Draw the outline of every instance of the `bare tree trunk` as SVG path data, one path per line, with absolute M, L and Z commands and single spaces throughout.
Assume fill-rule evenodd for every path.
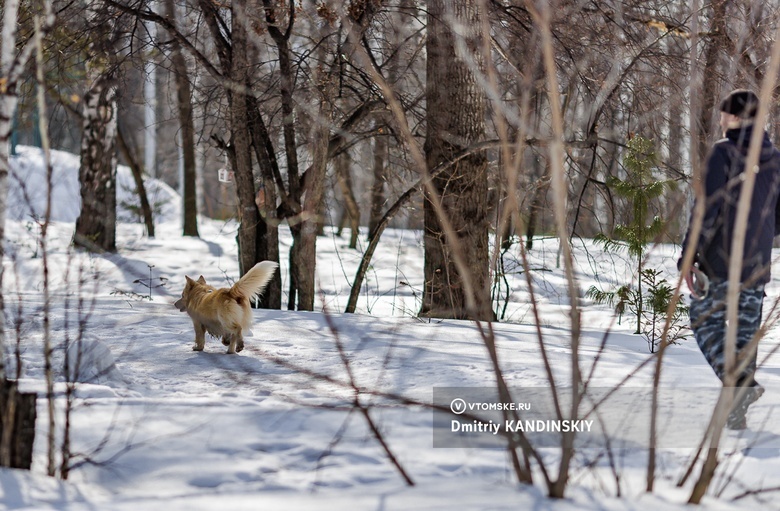
M 251 157 L 251 138 L 248 126 L 249 119 L 247 109 L 246 90 L 236 86 L 228 93 L 231 124 L 231 142 L 239 207 L 238 216 L 240 222 L 238 234 L 240 272 L 242 275 L 252 268 L 257 261 L 257 227 L 260 221 L 260 216 L 255 200 L 255 188 Z M 233 22 L 231 34 L 231 52 L 230 71 L 233 84 L 247 85 L 248 56 L 247 51 L 246 10 L 245 0 L 236 0 L 231 5 L 231 13 Z
M 357 239 L 359 234 L 360 216 L 360 212 L 359 207 L 353 193 L 352 180 L 349 167 L 349 154 L 345 152 L 338 156 L 335 164 L 338 183 L 341 193 L 345 203 L 345 212 L 350 224 L 351 232 L 349 246 L 350 249 L 355 249 L 357 245 Z M 339 232 L 343 226 L 339 224 Z
M 266 259 L 278 262 L 277 224 L 275 210 L 276 194 L 274 189 L 275 176 L 279 174 L 272 143 L 259 112 L 257 100 L 250 92 L 249 81 L 249 66 L 246 1 L 239 0 L 231 4 L 232 29 L 230 33 L 230 40 L 226 38 L 222 29 L 224 25 L 217 6 L 207 0 L 199 0 L 199 5 L 216 46 L 223 75 L 230 77 L 230 84 L 225 85 L 228 101 L 228 115 L 231 134 L 231 146 L 223 147 L 235 173 L 240 225 L 237 238 L 239 249 L 239 267 L 242 275 L 257 263 Z M 280 280 L 277 273 L 272 279 L 261 300 L 253 305 L 262 307 L 279 308 L 281 301 Z M 251 156 L 253 149 L 257 157 L 261 173 L 261 186 L 256 189 L 252 166 Z
M 526 250 L 531 250 L 533 246 L 533 240 L 538 226 L 540 213 L 543 213 L 543 204 L 549 188 L 549 179 L 541 167 L 538 155 L 534 154 L 532 168 L 532 178 L 535 179 L 533 186 L 532 199 L 529 207 L 529 211 L 526 229 Z
M 316 117 L 312 123 L 309 150 L 312 155 L 312 165 L 306 170 L 302 188 L 299 193 L 305 196 L 299 221 L 293 230 L 294 242 L 291 252 L 291 276 L 295 281 L 298 310 L 313 310 L 315 294 L 316 238 L 320 221 L 320 213 L 323 209 L 323 203 L 325 187 L 325 178 L 329 156 L 330 126 L 332 120 L 331 105 L 329 99 L 332 91 L 327 60 L 331 53 L 328 45 L 323 42 L 317 50 L 318 61 L 322 63 L 315 75 L 314 79 L 317 84 L 316 92 L 319 96 Z M 319 33 L 320 40 L 325 41 L 324 34 Z M 292 196 L 292 181 L 290 192 Z
M 143 158 L 143 166 L 148 174 L 154 178 L 158 178 L 157 159 L 157 130 L 158 126 L 157 119 L 157 68 L 156 53 L 153 49 L 145 53 L 143 62 L 144 78 L 143 86 L 144 112 L 143 147 L 144 151 Z M 148 22 L 143 25 L 145 29 L 143 37 L 145 43 L 154 48 L 156 43 L 157 29 L 156 24 Z M 150 4 L 150 8 L 154 9 L 154 5 Z
M 684 101 L 676 91 L 685 89 L 685 85 L 682 75 L 675 85 L 669 88 L 669 97 L 672 98 L 669 107 L 668 132 L 668 152 L 667 165 L 671 171 L 672 177 L 681 175 L 684 166 L 683 159 L 682 143 L 685 139 L 683 127 L 685 120 L 685 109 Z M 664 217 L 670 219 L 668 230 L 669 234 L 675 239 L 681 236 L 686 226 L 684 215 L 673 214 L 677 206 L 685 203 L 685 194 L 681 189 L 668 191 L 667 207 L 669 208 Z M 681 60 L 685 58 L 686 47 L 681 44 L 675 44 L 671 51 L 678 55 Z
M 373 183 L 371 190 L 371 198 L 370 215 L 368 229 L 368 241 L 370 241 L 373 234 L 382 218 L 382 212 L 386 199 L 384 190 L 385 180 L 385 168 L 388 152 L 387 135 L 384 133 L 377 135 L 374 139 Z
M 197 175 L 196 170 L 193 111 L 190 85 L 186 60 L 177 41 L 174 37 L 171 42 L 170 56 L 173 69 L 172 69 L 176 84 L 177 102 L 181 132 L 182 153 L 183 161 L 183 236 L 199 236 L 197 221 L 198 205 L 196 186 Z M 172 21 L 176 20 L 176 8 L 173 0 L 166 0 L 165 8 L 166 14 Z
M 16 80 L 10 79 L 14 64 L 17 32 L 17 19 L 20 0 L 5 0 L 4 3 L 0 52 L 0 75 L 6 79 L 5 87 L 0 88 L 0 261 L 4 259 L 5 249 L 4 239 L 8 188 L 8 179 L 10 168 L 10 141 L 13 124 L 13 120 L 18 100 Z M 5 349 L 5 317 L 4 298 L 2 290 L 4 271 L 4 265 L 0 263 L 0 349 Z M 4 357 L 0 355 L 0 377 L 6 378 Z
M 579 299 L 579 287 L 567 229 L 567 194 L 568 186 L 564 165 L 565 155 L 564 142 L 564 124 L 561 105 L 560 90 L 554 53 L 553 38 L 550 26 L 552 17 L 551 8 L 548 4 L 542 4 L 542 11 L 531 10 L 539 29 L 551 116 L 552 139 L 549 147 L 551 186 L 553 197 L 554 215 L 557 234 L 559 241 L 559 253 L 563 260 L 569 301 L 569 314 L 571 323 L 570 352 L 570 366 L 571 396 L 568 415 L 573 418 L 579 415 L 579 408 L 582 397 L 583 381 L 581 372 L 579 352 L 581 329 L 581 323 Z M 549 497 L 563 498 L 569 480 L 571 463 L 575 452 L 574 446 L 575 432 L 564 432 L 561 439 L 560 460 L 557 469 L 557 478 L 548 482 Z M 550 382 L 555 382 L 551 376 Z
M 702 90 L 700 95 L 699 130 L 700 130 L 698 154 L 699 161 L 704 162 L 713 138 L 720 138 L 720 135 L 713 137 L 713 129 L 715 125 L 713 121 L 713 116 L 722 85 L 720 60 L 723 56 L 727 47 L 726 18 L 726 8 L 731 0 L 712 0 L 711 5 L 712 11 L 708 38 L 705 48 L 705 65 L 702 75 L 703 79 Z
M 282 31 L 281 22 L 281 12 L 277 12 L 277 6 L 270 0 L 263 0 L 268 31 L 275 43 L 278 50 L 283 134 L 287 167 L 288 186 L 287 197 L 284 208 L 288 216 L 301 215 L 291 220 L 290 227 L 293 237 L 293 245 L 290 250 L 289 258 L 290 264 L 290 279 L 288 295 L 288 309 L 294 309 L 298 294 L 298 286 L 309 278 L 300 273 L 294 266 L 296 262 L 307 259 L 301 254 L 296 254 L 295 250 L 304 250 L 302 243 L 304 217 L 300 207 L 303 193 L 298 161 L 293 94 L 294 76 L 289 40 L 295 21 L 295 2 L 290 0 L 286 28 Z M 319 213 L 319 207 L 313 213 Z
M 301 215 L 302 221 L 292 228 L 294 241 L 290 252 L 291 276 L 295 281 L 295 286 L 297 310 L 311 311 L 314 307 L 315 292 L 316 240 L 318 228 L 318 215 L 324 194 L 325 174 L 327 163 L 327 148 L 329 137 L 329 131 L 326 126 L 317 124 L 312 140 L 313 160 L 312 166 L 307 171 L 305 194 L 304 210 Z M 323 108 L 320 114 L 327 115 Z
M 81 144 L 79 177 L 81 192 L 81 211 L 76 223 L 73 243 L 92 251 L 116 251 L 116 175 L 117 161 L 116 146 L 117 124 L 117 95 L 116 68 L 112 60 L 116 35 L 116 18 L 112 18 L 103 5 L 95 2 L 89 6 L 92 27 L 91 32 L 92 42 L 90 46 L 93 57 L 86 61 L 88 88 L 83 100 L 83 128 Z
M 256 257 L 258 261 L 267 260 L 279 263 L 278 222 L 276 203 L 277 199 L 277 192 L 274 176 L 279 174 L 278 166 L 268 134 L 257 104 L 256 97 L 247 94 L 247 109 L 250 117 L 249 124 L 254 152 L 259 165 L 262 187 L 256 196 L 256 202 L 261 218 L 257 225 L 256 231 L 257 241 Z M 281 287 L 281 273 L 276 271 L 260 300 L 259 306 L 263 308 L 280 309 L 282 296 Z
M 153 214 L 144 185 L 142 170 L 136 157 L 129 147 L 121 129 L 118 129 L 117 136 L 119 147 L 132 172 L 140 202 L 141 210 L 148 236 L 152 238 L 155 237 L 155 229 L 153 221 Z
M 0 466 L 24 469 L 30 469 L 32 461 L 33 445 L 35 436 L 36 404 L 37 395 L 33 393 L 19 393 L 16 383 L 5 379 L 0 379 Z
M 451 246 L 444 234 L 440 221 L 427 191 L 425 205 L 425 254 L 424 271 L 425 279 L 423 301 L 420 315 L 432 317 L 493 320 L 490 298 L 487 190 L 487 162 L 484 153 L 477 153 L 463 160 L 432 182 L 440 195 L 444 213 L 448 217 L 464 251 L 463 258 L 469 264 L 477 311 L 468 311 L 462 276 L 458 274 L 451 251 Z M 468 60 L 457 54 L 455 31 L 448 22 L 462 23 L 461 27 L 478 26 L 477 8 L 474 0 L 458 0 L 449 2 L 434 0 L 429 2 L 427 50 L 427 131 L 425 147 L 427 164 L 429 170 L 484 137 L 485 101 L 473 69 L 473 62 L 481 62 L 477 52 Z
M 336 236 L 341 237 L 343 233 L 343 230 L 347 223 L 349 215 L 345 207 L 341 212 L 339 220 L 337 224 Z
M 0 75 L 2 79 L 0 90 L 0 262 L 4 256 L 4 233 L 10 165 L 9 143 L 13 126 L 13 120 L 18 100 L 17 85 L 35 48 L 41 56 L 41 40 L 54 23 L 55 19 L 50 0 L 43 3 L 43 24 L 36 15 L 34 23 L 36 36 L 30 40 L 17 53 L 17 33 L 20 2 L 16 0 L 6 0 L 3 5 L 2 32 L 0 36 Z M 0 466 L 27 469 L 31 468 L 35 431 L 37 394 L 18 393 L 17 383 L 9 381 L 6 377 L 4 354 L 0 354 Z M 0 264 L 0 350 L 5 350 L 5 312 L 2 288 L 4 266 Z M 44 235 L 50 214 L 50 197 L 49 193 L 44 228 Z M 21 360 L 17 351 L 16 378 L 21 376 Z M 47 184 L 50 191 L 51 171 L 50 165 L 47 171 Z M 42 87 L 42 72 L 36 75 L 38 87 Z M 38 90 L 38 99 L 42 101 L 42 89 Z M 48 307 L 48 294 L 44 300 Z M 44 322 L 49 321 L 47 311 Z
M 370 198 L 370 208 L 367 241 L 371 242 L 373 236 L 382 220 L 384 207 L 387 200 L 385 186 L 388 177 L 387 170 L 390 155 L 388 140 L 390 136 L 390 124 L 392 117 L 388 117 L 387 114 L 377 114 L 375 118 L 375 134 L 374 139 L 373 180 Z M 398 5 L 398 11 L 392 19 L 391 28 L 387 36 L 394 46 L 399 47 L 403 45 L 405 41 L 411 41 L 414 37 L 413 28 L 407 21 L 406 16 L 418 16 L 418 4 L 413 0 L 399 0 Z M 394 58 L 387 65 L 387 78 L 391 84 L 395 84 L 400 73 L 399 69 L 402 64 L 399 60 Z
M 40 226 L 40 236 L 38 242 L 42 257 L 43 297 L 43 342 L 44 370 L 46 382 L 49 427 L 47 436 L 48 452 L 48 461 L 47 472 L 49 476 L 54 476 L 56 472 L 56 462 L 55 458 L 57 430 L 56 431 L 55 412 L 54 376 L 52 369 L 53 353 L 51 338 L 51 319 L 50 308 L 51 304 L 49 259 L 48 254 L 48 230 L 51 219 L 52 205 L 53 169 L 51 161 L 51 152 L 48 131 L 45 97 L 43 36 L 40 31 L 40 22 L 37 16 L 34 20 L 36 53 L 37 108 L 39 113 L 38 122 L 38 129 L 40 136 L 44 165 L 46 169 L 46 204 L 43 222 Z M 69 441 L 69 431 L 65 431 L 64 449 Z

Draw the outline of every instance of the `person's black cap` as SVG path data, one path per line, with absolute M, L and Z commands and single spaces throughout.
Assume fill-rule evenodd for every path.
M 751 91 L 743 89 L 738 89 L 733 91 L 724 98 L 720 105 L 720 111 L 728 113 L 744 119 L 753 119 L 757 113 L 759 101 L 757 96 Z

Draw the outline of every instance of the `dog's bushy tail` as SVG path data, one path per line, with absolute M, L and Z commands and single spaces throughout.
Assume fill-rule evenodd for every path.
M 269 261 L 259 262 L 234 284 L 229 293 L 236 298 L 240 297 L 250 300 L 262 292 L 274 274 L 278 266 L 277 262 Z

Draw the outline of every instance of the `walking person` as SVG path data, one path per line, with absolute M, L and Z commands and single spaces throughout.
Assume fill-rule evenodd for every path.
M 698 345 L 717 376 L 723 381 L 725 376 L 726 301 L 731 250 L 738 204 L 750 141 L 754 130 L 762 130 L 762 143 L 748 220 L 740 282 L 736 350 L 737 388 L 746 387 L 730 411 L 727 423 L 729 429 L 745 429 L 747 408 L 762 395 L 765 389 L 755 381 L 757 342 L 751 343 L 760 326 L 764 287 L 770 280 L 771 251 L 774 237 L 780 226 L 778 204 L 780 189 L 780 152 L 773 145 L 763 128 L 754 124 L 759 102 L 758 97 L 749 90 L 734 90 L 720 103 L 720 125 L 723 130 L 724 138 L 715 143 L 707 159 L 705 179 L 705 213 L 699 240 L 690 240 L 690 225 L 683 244 L 683 251 L 690 243 L 695 246 L 694 264 L 684 277 L 691 292 L 690 315 L 691 327 Z

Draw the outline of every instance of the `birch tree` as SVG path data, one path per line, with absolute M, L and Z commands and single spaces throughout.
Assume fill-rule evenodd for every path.
M 86 62 L 86 90 L 82 102 L 82 132 L 79 175 L 81 202 L 81 211 L 76 223 L 73 243 L 94 252 L 116 251 L 116 190 L 117 146 L 117 64 L 114 58 L 120 33 L 118 11 L 97 0 L 93 0 L 87 7 L 87 19 L 90 32 L 89 57 Z
M 17 106 L 20 81 L 35 50 L 40 50 L 42 36 L 51 29 L 55 21 L 51 1 L 45 0 L 34 15 L 35 19 L 34 37 L 21 44 L 17 41 L 20 4 L 19 0 L 6 0 L 3 5 L 3 16 L 0 39 L 0 263 L 5 255 L 4 245 L 5 225 L 10 166 L 10 139 L 13 127 L 13 119 Z M 5 265 L 0 265 L 0 465 L 29 469 L 32 461 L 32 451 L 35 432 L 36 394 L 19 393 L 15 382 L 8 381 L 4 359 L 5 341 L 5 309 L 2 288 Z M 46 364 L 51 363 L 50 352 L 45 350 Z M 16 378 L 20 378 L 21 368 L 16 368 Z
M 13 126 L 13 120 L 18 104 L 20 80 L 25 72 L 35 49 L 34 41 L 29 40 L 20 45 L 18 39 L 20 0 L 5 0 L 3 7 L 2 32 L 0 36 L 0 229 L 0 261 L 5 254 L 3 241 L 5 237 L 5 225 L 10 164 L 10 142 Z M 39 29 L 44 35 L 53 27 L 56 19 L 50 0 L 44 0 L 40 7 L 40 14 L 43 20 Z M 4 342 L 4 302 L 2 292 L 4 266 L 0 264 L 0 347 Z M 0 376 L 4 376 L 4 364 L 0 357 Z
M 10 149 L 10 139 L 12 127 L 12 121 L 18 100 L 17 91 L 17 83 L 19 76 L 20 64 L 15 64 L 16 54 L 17 20 L 19 5 L 19 0 L 5 0 L 4 6 L 0 53 L 0 261 L 4 257 L 5 253 L 4 247 L 6 210 L 7 204 Z M 4 301 L 2 291 L 4 265 L 0 264 L 0 347 L 4 347 L 4 323 Z M 0 357 L 0 371 L 5 377 L 4 362 Z

